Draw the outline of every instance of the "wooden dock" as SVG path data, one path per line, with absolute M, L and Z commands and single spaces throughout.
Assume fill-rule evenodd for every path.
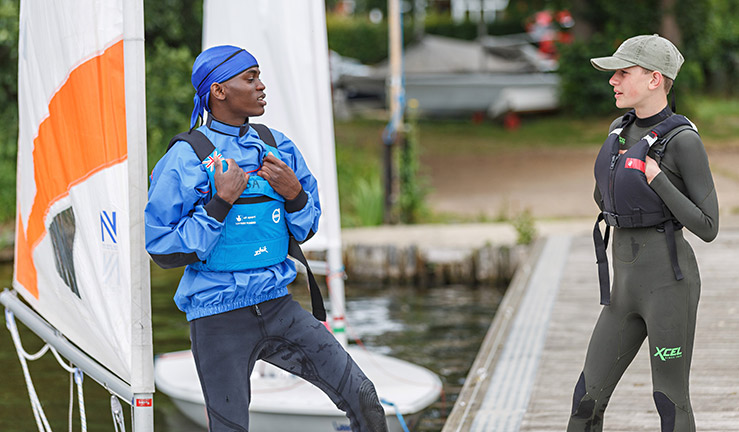
M 588 235 L 554 235 L 538 241 L 527 261 L 518 271 L 499 309 L 442 432 L 472 432 L 565 431 L 572 403 L 572 392 L 581 371 L 589 338 L 599 312 L 597 276 L 592 240 Z M 698 258 L 702 281 L 702 293 L 699 309 L 691 378 L 691 399 L 698 431 L 739 431 L 739 290 L 739 229 L 721 230 L 715 242 L 708 244 L 685 232 Z M 661 425 L 652 397 L 648 344 L 644 343 L 641 350 L 623 377 L 612 398 L 604 420 L 604 430 L 611 432 L 657 431 Z

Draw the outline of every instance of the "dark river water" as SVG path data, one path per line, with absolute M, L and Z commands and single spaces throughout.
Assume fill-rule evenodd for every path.
M 388 286 L 346 285 L 347 332 L 350 339 L 358 338 L 367 348 L 424 366 L 439 375 L 443 383 L 443 395 L 440 401 L 428 408 L 416 428 L 415 432 L 439 432 L 455 401 L 503 295 L 503 289 L 496 287 L 472 287 L 459 285 L 423 288 Z M 4 325 L 0 332 L 0 432 L 23 432 L 36 430 L 35 424 L 21 368 L 9 334 Z M 163 270 L 152 267 L 152 297 L 154 354 L 189 348 L 189 328 L 185 317 L 174 305 L 172 298 L 181 271 Z M 60 431 L 69 429 L 69 376 L 48 352 L 42 359 L 30 363 L 29 369 L 38 394 L 53 430 Z M 114 431 L 110 408 L 110 395 L 89 377 L 84 386 L 88 431 Z M 200 432 L 204 431 L 181 415 L 165 394 L 155 393 L 155 431 L 160 432 Z M 22 340 L 27 352 L 35 352 L 44 344 L 19 321 Z M 9 287 L 12 277 L 12 264 L 0 264 L 0 288 Z M 292 293 L 305 306 L 309 305 L 302 283 Z M 79 430 L 79 411 L 75 404 L 72 430 Z M 126 430 L 131 430 L 129 407 L 124 404 L 126 415 Z

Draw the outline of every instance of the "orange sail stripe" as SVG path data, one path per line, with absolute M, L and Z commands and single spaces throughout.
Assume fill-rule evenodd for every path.
M 35 297 L 38 299 L 37 276 L 33 263 L 29 247 L 26 238 L 26 233 L 19 213 L 16 220 L 16 234 L 14 258 L 15 266 L 14 270 L 17 281 Z
M 34 249 L 46 233 L 45 218 L 51 206 L 69 193 L 71 187 L 106 167 L 124 160 L 127 156 L 123 48 L 123 41 L 119 41 L 101 54 L 83 63 L 71 72 L 68 79 L 52 98 L 49 107 L 49 115 L 40 125 L 33 152 L 35 182 L 37 189 L 29 218 L 25 239 L 26 254 L 15 259 L 30 260 Z M 16 277 L 26 289 L 38 298 L 35 264 L 31 261 L 17 264 Z

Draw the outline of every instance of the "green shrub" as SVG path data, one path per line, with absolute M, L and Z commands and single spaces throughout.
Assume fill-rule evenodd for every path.
M 517 244 L 529 245 L 533 242 L 537 235 L 537 230 L 535 225 L 535 221 L 530 211 L 527 209 L 514 218 L 511 222 L 517 233 Z
M 431 13 L 426 16 L 424 27 L 425 33 L 467 40 L 475 40 L 478 36 L 478 24 L 470 20 L 466 20 L 462 22 L 455 22 L 450 15 L 445 14 Z M 504 35 L 525 32 L 522 21 L 512 20 L 500 19 L 486 25 L 486 34 L 491 35 Z
M 600 115 L 617 112 L 614 101 L 612 88 L 608 83 L 611 73 L 596 70 L 590 63 L 590 58 L 609 55 L 614 51 L 613 44 L 602 37 L 597 35 L 587 41 L 578 41 L 559 47 L 560 55 L 558 72 L 561 79 L 560 96 L 562 107 L 566 110 L 577 115 Z
M 372 65 L 388 58 L 388 31 L 387 20 L 377 24 L 371 23 L 366 16 L 360 15 L 349 17 L 328 14 L 326 18 L 327 22 L 328 45 L 330 49 L 344 56 L 357 59 L 364 64 Z M 478 30 L 477 23 L 468 20 L 460 23 L 454 22 L 450 16 L 432 13 L 426 16 L 424 27 L 425 33 L 450 37 L 459 39 L 472 40 L 478 36 Z M 508 21 L 497 21 L 487 26 L 487 34 L 503 34 L 518 33 L 524 31 L 520 23 Z M 406 17 L 403 22 L 403 41 L 406 46 L 412 43 L 414 39 L 412 19 Z
M 380 62 L 388 57 L 388 27 L 386 21 L 376 24 L 370 22 L 368 18 L 363 16 L 347 17 L 327 15 L 327 34 L 329 48 L 343 56 L 358 59 L 361 63 L 370 65 Z M 408 22 L 404 22 L 403 36 L 404 44 L 409 43 L 412 39 L 412 25 Z
M 420 132 L 418 121 L 418 102 L 414 98 L 409 103 L 406 128 L 407 132 L 401 146 L 396 152 L 398 159 L 397 168 L 399 180 L 399 195 L 397 204 L 401 223 L 420 223 L 424 215 L 429 213 L 426 203 L 426 196 L 429 190 L 428 179 L 422 175 L 420 164 L 420 151 L 421 147 Z

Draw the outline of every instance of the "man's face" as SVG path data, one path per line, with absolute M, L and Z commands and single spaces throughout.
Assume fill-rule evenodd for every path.
M 613 86 L 615 94 L 615 100 L 617 108 L 637 108 L 649 94 L 649 83 L 651 79 L 651 74 L 640 66 L 634 66 L 628 68 L 615 71 L 608 83 Z
M 264 91 L 266 87 L 260 79 L 260 71 L 258 67 L 254 66 L 228 80 L 228 81 L 221 83 L 225 89 L 226 96 L 225 101 L 227 109 L 237 116 L 245 118 L 248 117 L 260 116 L 264 113 L 266 104 Z

